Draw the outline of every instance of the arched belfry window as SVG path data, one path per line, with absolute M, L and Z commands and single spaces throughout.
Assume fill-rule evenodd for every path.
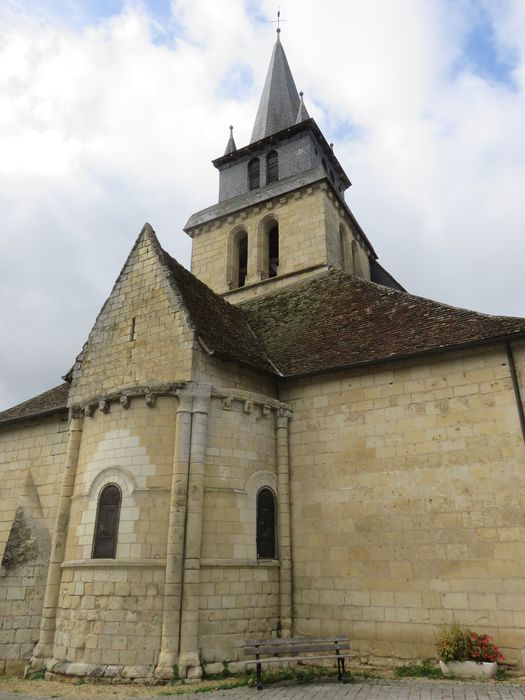
M 238 264 L 238 287 L 243 287 L 246 281 L 248 260 L 248 240 L 247 233 L 243 231 L 238 238 L 237 245 L 237 251 L 236 249 Z
M 274 493 L 270 488 L 265 487 L 260 489 L 257 495 L 256 534 L 257 559 L 277 559 L 276 534 L 276 501 Z
M 248 268 L 248 235 L 246 230 L 242 229 L 240 230 L 235 230 L 231 233 L 228 246 L 227 281 L 230 289 L 235 289 L 245 286 Z
M 254 158 L 248 162 L 248 189 L 251 190 L 258 188 L 260 185 L 260 162 L 258 158 Z
M 92 558 L 115 558 L 116 553 L 121 501 L 122 499 L 120 488 L 114 484 L 109 484 L 104 487 L 100 493 L 98 503 L 94 537 Z
M 362 273 L 361 268 L 358 245 L 354 239 L 351 246 L 352 254 L 352 261 L 353 273 L 358 276 L 361 276 Z
M 276 151 L 272 151 L 266 155 L 266 180 L 267 184 L 278 181 L 279 177 L 278 168 L 278 154 Z
M 348 260 L 348 240 L 347 236 L 346 231 L 343 225 L 340 225 L 339 230 L 339 249 L 341 269 L 347 273 L 349 269 Z
M 268 231 L 267 245 L 268 247 L 268 277 L 270 278 L 278 276 L 279 264 L 279 228 L 277 222 L 273 222 Z

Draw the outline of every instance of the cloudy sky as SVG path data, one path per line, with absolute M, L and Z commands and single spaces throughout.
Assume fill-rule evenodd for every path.
M 191 213 L 217 201 L 218 177 L 209 160 L 222 154 L 232 122 L 238 147 L 248 143 L 275 36 L 276 1 L 259 0 L 1 0 L 0 11 L 0 410 L 58 384 L 78 353 L 144 221 L 150 221 L 166 249 L 189 267 L 190 241 L 181 229 Z M 525 315 L 525 282 L 522 268 L 525 257 L 525 1 L 511 0 L 281 0 L 282 39 L 298 88 L 304 90 L 306 103 L 354 183 L 346 199 L 378 252 L 380 261 L 410 292 L 495 314 Z

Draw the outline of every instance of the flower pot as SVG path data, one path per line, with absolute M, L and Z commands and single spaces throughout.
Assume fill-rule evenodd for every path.
M 454 661 L 444 662 L 440 660 L 439 662 L 441 670 L 444 676 L 453 676 L 463 678 L 468 678 L 489 679 L 495 677 L 497 670 L 497 662 L 458 661 Z

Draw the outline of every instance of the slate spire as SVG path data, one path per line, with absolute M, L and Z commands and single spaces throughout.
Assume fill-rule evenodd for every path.
M 229 126 L 230 132 L 230 134 L 228 142 L 225 150 L 224 155 L 226 155 L 233 152 L 237 149 L 233 135 L 233 126 Z
M 302 90 L 299 94 L 300 96 L 300 104 L 295 123 L 298 124 L 309 119 L 309 115 L 304 103 L 303 94 Z
M 284 50 L 280 41 L 280 29 L 277 29 L 277 38 L 272 55 L 251 138 L 252 143 L 295 124 L 300 106 L 300 101 L 298 93 Z

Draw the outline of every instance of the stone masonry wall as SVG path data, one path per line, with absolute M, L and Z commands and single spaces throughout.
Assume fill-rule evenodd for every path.
M 256 543 L 256 499 L 258 490 L 264 486 L 272 487 L 278 499 L 275 454 L 275 411 L 266 409 L 255 398 L 242 400 L 234 397 L 212 399 L 208 430 L 208 443 L 203 516 L 199 634 L 202 655 L 206 662 L 237 661 L 239 653 L 238 648 L 245 636 L 257 635 L 268 636 L 277 630 L 279 609 L 279 566 L 277 561 L 257 560 Z
M 364 662 L 391 664 L 391 659 L 415 659 L 435 656 L 434 643 L 442 625 L 455 622 L 493 634 L 511 663 L 523 663 L 525 608 L 525 504 L 525 452 L 504 346 L 460 352 L 290 382 L 280 397 L 290 402 L 295 410 L 290 425 L 292 521 L 296 634 L 349 633 L 354 648 Z M 525 373 L 525 353 L 522 345 L 515 352 L 523 392 Z
M 216 292 L 223 293 L 228 291 L 227 256 L 230 236 L 234 230 L 241 228 L 248 233 L 248 270 L 247 285 L 261 280 L 261 275 L 258 269 L 262 243 L 261 228 L 269 218 L 275 218 L 279 225 L 279 275 L 296 272 L 306 267 L 326 263 L 325 224 L 324 220 L 322 187 L 327 188 L 326 184 L 322 183 L 283 196 L 267 202 L 261 205 L 253 206 L 207 225 L 193 236 L 191 272 Z
M 62 661 L 52 671 L 77 675 L 79 668 L 79 664 L 116 667 L 125 666 L 129 677 L 145 677 L 150 676 L 157 661 L 160 645 L 164 581 L 165 571 L 161 560 L 156 567 L 153 562 L 132 567 L 121 561 L 95 560 L 95 564 L 88 567 L 67 567 L 63 570 L 60 606 L 58 613 L 54 655 Z M 118 669 L 104 668 L 104 676 L 116 675 Z M 84 671 L 78 675 L 85 675 L 86 669 L 83 665 Z
M 37 420 L 12 423 L 0 428 L 0 478 L 2 485 L 2 497 L 0 503 L 0 559 L 2 563 L 0 570 L 0 673 L 7 666 L 8 671 L 19 670 L 29 658 L 38 637 L 50 548 L 50 534 L 53 528 L 63 468 L 68 431 L 67 415 L 58 414 Z
M 109 297 L 101 311 L 90 334 L 86 348 L 83 352 L 81 366 L 77 363 L 74 373 L 70 399 L 71 403 L 78 403 L 128 387 L 157 384 L 190 378 L 193 349 L 193 332 L 186 322 L 183 312 L 166 279 L 166 271 L 159 261 L 158 254 L 148 235 L 142 235 L 129 257 Z
M 111 403 L 108 414 L 98 410 L 90 417 L 85 418 L 73 497 L 57 617 L 54 656 L 64 663 L 55 670 L 70 673 L 76 672 L 63 666 L 68 663 L 117 665 L 129 667 L 141 666 L 139 676 L 151 675 L 160 650 L 165 564 L 174 446 L 177 398 L 159 396 L 154 406 L 148 406 L 143 397 L 133 398 L 126 409 L 118 402 Z M 116 483 L 122 491 L 116 560 L 91 559 L 98 500 L 102 488 L 109 483 Z M 136 673 L 137 669 L 128 669 L 127 673 Z

